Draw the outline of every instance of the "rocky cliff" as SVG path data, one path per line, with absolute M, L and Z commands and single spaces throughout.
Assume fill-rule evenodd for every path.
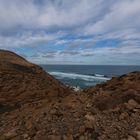
M 115 77 L 105 83 L 77 92 L 75 92 L 65 86 L 47 73 L 40 67 L 29 62 L 28 61 L 12 52 L 0 50 L 0 55 L 0 140 L 25 140 L 23 139 L 32 140 L 140 140 L 140 72 L 135 72 L 118 77 Z
M 54 97 L 60 97 L 64 96 L 68 94 L 68 90 L 65 86 L 50 75 L 47 73 L 40 67 L 36 65 L 29 62 L 23 58 L 12 52 L 1 50 L 0 51 L 0 100 L 1 106 L 6 103 L 7 105 L 9 102 L 9 105 L 13 104 L 22 105 L 20 104 L 32 101 L 31 102 L 42 99 L 47 98 Z

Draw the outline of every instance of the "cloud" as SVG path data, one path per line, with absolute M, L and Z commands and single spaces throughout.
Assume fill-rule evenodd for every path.
M 111 47 L 99 48 L 98 47 L 95 51 L 96 56 L 98 54 L 103 55 L 101 54 L 110 55 L 116 55 L 120 54 L 118 55 L 125 54 L 140 54 L 140 47 L 138 46 L 132 46 L 134 47 L 130 46 L 120 46 L 118 47 L 113 48 Z
M 33 1 L 23 0 L 24 1 L 16 0 L 11 1 L 9 0 L 0 0 L 0 14 L 1 12 L 0 17 L 0 28 L 3 29 L 9 29 L 17 27 L 19 27 L 19 28 L 23 26 L 28 28 L 29 26 L 32 27 L 34 26 L 36 22 L 36 18 L 38 15 L 38 10 L 36 6 L 31 2 Z
M 38 63 L 42 62 L 45 63 L 49 62 L 50 63 L 60 62 L 69 63 L 79 63 L 81 62 L 85 64 L 89 63 L 92 64 L 106 64 L 110 63 L 119 64 L 119 63 L 128 64 L 140 63 L 136 60 L 140 59 L 140 45 L 140 0 L 116 0 L 118 1 L 110 0 L 107 1 L 103 0 L 45 0 L 0 0 L 0 48 L 14 50 L 20 54 L 25 54 L 27 50 L 26 48 L 30 48 L 27 53 L 27 58 Z M 110 41 L 113 44 L 106 43 Z M 26 50 L 23 52 L 24 48 Z
M 47 58 L 53 58 L 57 56 L 58 52 L 56 51 L 50 51 L 46 53 L 44 53 L 43 52 L 42 57 Z
M 140 10 L 140 1 L 136 0 L 126 0 L 122 1 L 117 1 L 112 4 L 109 8 L 110 8 L 110 12 L 106 13 L 104 17 L 96 22 L 97 23 L 92 23 L 88 25 L 85 29 L 85 33 L 88 34 L 99 34 L 103 33 L 112 32 L 119 30 L 124 30 L 140 28 L 140 14 L 139 16 Z
M 4 13 L 0 15 L 0 27 L 5 29 L 9 28 L 9 29 L 14 27 L 33 28 L 47 28 L 55 26 L 62 27 L 62 28 L 67 27 L 78 26 L 85 23 L 98 16 L 101 15 L 101 10 L 104 9 L 105 5 L 102 1 L 102 0 L 95 1 L 85 0 L 76 0 L 78 1 L 70 0 L 72 1 L 56 0 L 52 1 L 50 0 L 38 2 L 34 0 L 22 0 L 24 1 L 18 0 L 0 0 L 0 13 Z
M 3 48 L 1 47 L 6 48 L 14 48 L 29 47 L 37 47 L 42 44 L 46 44 L 49 43 L 49 42 L 59 38 L 63 36 L 63 33 L 61 32 L 59 32 L 51 34 L 47 34 L 43 32 L 41 32 L 34 34 L 31 32 L 25 32 L 21 35 L 16 34 L 18 35 L 9 36 L 2 36 L 1 34 L 0 39 L 0 47 Z
M 42 62 L 53 64 L 57 64 L 58 61 L 63 61 L 64 64 L 68 64 L 66 63 L 69 62 L 69 64 L 80 64 L 80 62 L 84 63 L 85 64 L 95 64 L 93 65 L 102 64 L 112 65 L 115 64 L 123 64 L 127 65 L 131 62 L 132 65 L 140 64 L 138 60 L 139 60 L 140 52 L 140 47 L 138 46 L 120 46 L 118 47 L 109 47 L 97 48 L 83 49 L 75 51 L 69 50 L 46 52 L 47 53 L 43 52 L 44 53 L 39 52 L 38 55 L 34 56 L 34 57 L 32 60 L 32 61 L 40 63 L 44 63 Z

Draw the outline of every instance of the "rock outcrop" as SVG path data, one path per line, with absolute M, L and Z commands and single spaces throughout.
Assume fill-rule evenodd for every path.
M 43 70 L 42 68 L 36 65 L 29 62 L 28 61 L 12 52 L 1 50 L 0 51 L 0 102 L 2 107 L 4 103 L 8 104 L 9 102 L 9 105 L 14 104 L 20 105 L 23 103 L 29 102 L 33 102 L 34 100 L 38 100 L 46 98 L 54 97 L 62 97 L 68 94 L 68 88 L 67 88 L 61 83 L 54 78 Z
M 75 92 L 58 81 L 47 73 L 40 67 L 29 62 L 23 58 L 11 52 L 1 50 L 0 53 L 0 140 L 140 140 L 140 72 L 133 72 L 119 77 L 115 77 L 105 83 L 97 85 L 84 90 Z

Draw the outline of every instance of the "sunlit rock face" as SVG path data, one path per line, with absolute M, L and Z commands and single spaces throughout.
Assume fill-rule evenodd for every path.
M 30 101 L 38 100 L 49 97 L 50 96 L 59 97 L 63 96 L 68 93 L 66 91 L 67 88 L 62 84 L 50 75 L 47 73 L 40 67 L 36 65 L 29 62 L 23 58 L 12 52 L 8 51 L 0 50 L 0 94 L 1 104 L 3 103 L 1 102 L 12 103 L 17 103 L 19 104 L 23 102 Z

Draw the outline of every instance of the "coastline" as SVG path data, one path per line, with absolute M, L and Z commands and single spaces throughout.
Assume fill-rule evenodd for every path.
M 0 140 L 9 140 L 7 139 L 16 140 L 22 139 L 39 140 L 62 140 L 60 139 L 69 140 L 79 140 L 83 139 L 88 140 L 123 140 L 121 139 L 130 140 L 130 138 L 137 139 L 139 138 L 140 130 L 140 71 L 132 72 L 119 77 L 115 77 L 102 84 L 97 84 L 96 86 L 85 89 L 81 91 L 73 91 L 71 88 L 67 87 L 62 83 L 46 72 L 39 66 L 32 64 L 13 53 L 0 51 L 0 121 L 1 125 L 0 130 Z

